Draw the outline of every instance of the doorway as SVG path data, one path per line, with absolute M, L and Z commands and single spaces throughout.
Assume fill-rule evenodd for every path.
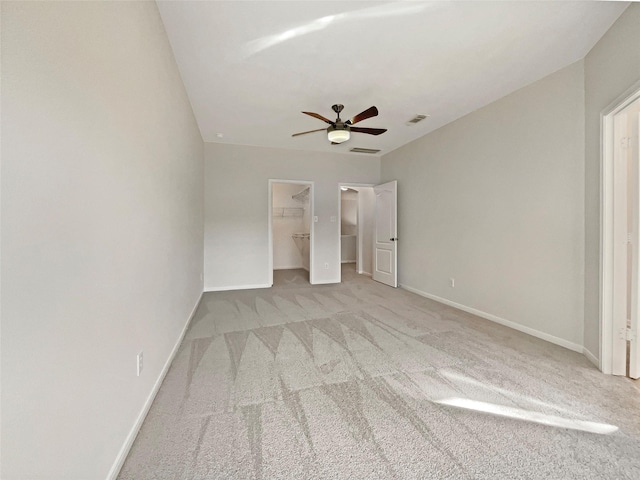
M 602 179 L 601 192 L 602 202 L 601 235 L 602 246 L 601 257 L 601 350 L 600 368 L 603 372 L 616 375 L 625 375 L 635 378 L 640 378 L 640 350 L 637 339 L 638 328 L 640 321 L 640 300 L 639 296 L 640 260 L 640 85 L 636 85 L 632 92 L 612 104 L 602 115 Z
M 340 238 L 339 242 L 341 271 L 350 272 L 361 275 L 372 276 L 373 244 L 374 229 L 375 197 L 373 185 L 353 184 L 340 184 L 338 192 L 339 198 L 340 224 Z
M 270 285 L 286 285 L 313 284 L 313 182 L 305 181 L 277 180 L 269 180 L 269 271 Z

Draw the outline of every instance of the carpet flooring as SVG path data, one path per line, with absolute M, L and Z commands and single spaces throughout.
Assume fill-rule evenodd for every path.
M 640 392 L 637 381 L 602 375 L 584 356 L 402 290 L 384 286 L 354 272 L 351 265 L 344 266 L 342 284 L 310 286 L 303 270 L 275 272 L 273 289 L 205 293 L 184 340 L 119 475 L 120 480 L 181 479 L 640 479 Z

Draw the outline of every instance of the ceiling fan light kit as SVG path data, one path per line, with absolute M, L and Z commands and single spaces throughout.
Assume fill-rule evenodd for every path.
M 350 139 L 350 132 L 347 128 L 339 130 L 329 126 L 328 136 L 328 140 L 333 143 L 341 143 L 346 141 Z
M 347 121 L 343 121 L 340 117 L 340 112 L 343 110 L 344 106 L 340 104 L 336 104 L 331 107 L 337 115 L 337 119 L 332 121 L 314 112 L 309 112 L 303 111 L 302 113 L 318 119 L 330 125 L 329 127 L 310 131 L 297 133 L 292 135 L 293 137 L 324 130 L 326 130 L 328 139 L 331 144 L 338 144 L 343 143 L 349 140 L 352 132 L 364 133 L 372 135 L 379 135 L 387 131 L 387 129 L 351 127 L 353 125 L 361 121 L 378 115 L 377 107 L 373 106 L 355 116 Z

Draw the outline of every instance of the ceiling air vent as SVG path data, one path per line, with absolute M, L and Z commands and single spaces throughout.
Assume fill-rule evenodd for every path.
M 378 149 L 372 149 L 355 147 L 355 148 L 350 149 L 350 152 L 359 153 L 375 154 L 381 151 Z
M 430 115 L 416 115 L 416 116 L 408 121 L 407 124 L 408 125 L 410 126 L 416 124 L 420 122 L 429 116 Z

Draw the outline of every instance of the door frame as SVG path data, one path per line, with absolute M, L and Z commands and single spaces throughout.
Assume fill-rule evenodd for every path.
M 613 308 L 619 308 L 615 302 L 614 279 L 616 275 L 614 256 L 615 251 L 614 234 L 618 217 L 614 208 L 615 182 L 616 176 L 614 146 L 614 117 L 631 104 L 640 98 L 640 80 L 622 94 L 600 113 L 600 135 L 601 139 L 600 164 L 601 183 L 600 188 L 600 283 L 600 336 L 599 369 L 606 374 L 612 374 L 613 369 L 614 341 L 615 330 Z
M 338 198 L 338 221 L 341 222 L 341 217 L 342 213 L 341 206 L 341 187 L 353 187 L 357 188 L 366 187 L 374 188 L 376 184 L 347 182 L 339 182 L 337 192 Z M 342 259 L 341 238 L 341 225 L 339 224 L 337 229 L 338 267 L 338 283 L 342 283 L 342 275 L 341 277 L 342 268 L 341 257 Z M 360 244 L 363 236 L 360 231 L 361 227 L 360 210 L 358 204 L 358 236 L 357 267 L 362 265 L 361 253 L 362 255 L 362 249 Z
M 315 242 L 314 227 L 314 181 L 300 180 L 269 179 L 268 182 L 268 272 L 269 286 L 273 288 L 273 196 L 273 183 L 297 184 L 309 187 L 309 230 L 310 234 L 309 273 L 309 281 L 311 285 L 315 284 L 314 273 L 314 246 Z

